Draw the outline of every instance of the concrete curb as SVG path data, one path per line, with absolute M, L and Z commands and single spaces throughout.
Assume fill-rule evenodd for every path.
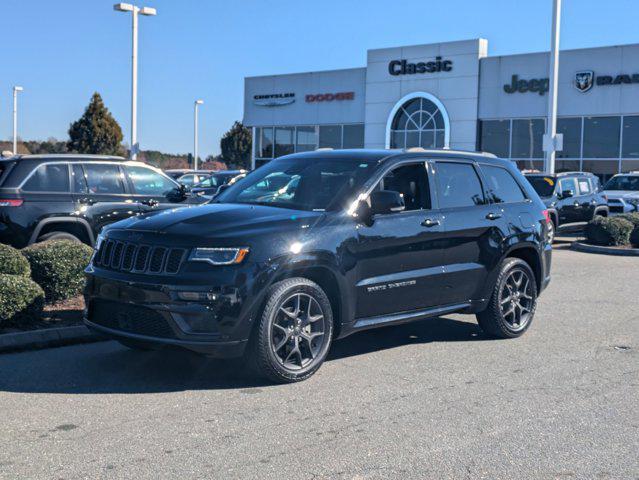
M 10 352 L 24 350 L 49 348 L 72 344 L 93 342 L 105 340 L 105 338 L 92 332 L 84 325 L 63 327 L 28 331 L 4 334 L 0 335 L 0 353 Z
M 613 247 L 591 245 L 579 242 L 574 242 L 571 247 L 572 250 L 588 253 L 604 254 L 608 255 L 625 256 L 639 256 L 639 248 L 625 249 L 621 249 Z

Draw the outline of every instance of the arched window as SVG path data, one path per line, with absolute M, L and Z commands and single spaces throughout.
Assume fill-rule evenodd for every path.
M 442 112 L 441 108 L 429 99 L 420 96 L 408 100 L 397 109 L 390 126 L 390 148 L 409 148 L 413 147 L 434 148 L 447 148 L 446 142 L 447 124 L 446 112 Z

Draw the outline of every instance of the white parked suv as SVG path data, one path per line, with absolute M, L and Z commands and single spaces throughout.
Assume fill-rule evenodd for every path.
M 632 172 L 613 176 L 603 187 L 603 193 L 608 199 L 609 210 L 610 214 L 614 214 L 635 212 L 639 211 L 639 172 Z

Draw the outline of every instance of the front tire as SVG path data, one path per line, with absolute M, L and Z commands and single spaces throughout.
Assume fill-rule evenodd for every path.
M 273 285 L 267 294 L 266 301 L 247 352 L 249 362 L 257 374 L 277 383 L 291 383 L 307 379 L 319 369 L 326 357 L 331 344 L 333 329 L 333 316 L 330 301 L 319 285 L 305 278 L 298 277 L 284 280 Z
M 528 263 L 518 258 L 507 258 L 502 264 L 488 307 L 483 311 L 477 314 L 477 318 L 479 325 L 486 334 L 499 338 L 515 338 L 521 336 L 531 325 L 537 305 L 537 288 L 534 274 Z
M 72 234 L 67 232 L 54 231 L 41 236 L 37 239 L 37 243 L 52 240 L 50 241 L 59 240 L 66 240 L 71 241 L 77 243 L 83 243 L 79 238 Z

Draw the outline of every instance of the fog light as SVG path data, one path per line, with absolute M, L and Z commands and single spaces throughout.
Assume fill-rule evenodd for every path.
M 218 299 L 218 295 L 214 293 L 210 292 L 202 292 L 182 291 L 178 291 L 177 296 L 180 300 L 191 301 L 215 301 Z

